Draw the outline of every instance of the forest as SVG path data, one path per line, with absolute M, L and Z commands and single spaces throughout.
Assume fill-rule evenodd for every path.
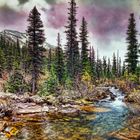
M 85 17 L 82 17 L 81 25 L 79 29 L 77 27 L 77 18 L 76 18 L 78 6 L 75 0 L 70 0 L 68 4 L 69 5 L 67 17 L 67 22 L 65 27 L 66 43 L 64 47 L 62 43 L 61 33 L 54 37 L 57 43 L 55 48 L 45 46 L 45 41 L 48 39 L 45 36 L 44 28 L 48 28 L 43 25 L 40 12 L 35 5 L 30 12 L 27 20 L 28 26 L 25 35 L 27 40 L 23 43 L 18 35 L 14 41 L 8 37 L 6 30 L 0 33 L 0 121 L 0 139 L 13 140 L 33 139 L 40 140 L 123 140 L 140 140 L 140 62 L 139 64 L 140 49 L 138 39 L 139 32 L 137 31 L 136 18 L 134 13 L 130 13 L 126 31 L 126 41 L 127 51 L 124 59 L 120 56 L 119 51 L 113 53 L 112 56 L 106 56 L 100 57 L 100 50 L 90 46 L 88 24 Z M 24 132 L 28 134 L 25 137 Z

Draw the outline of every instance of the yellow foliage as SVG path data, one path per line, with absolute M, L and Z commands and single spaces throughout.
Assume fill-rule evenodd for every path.
M 12 127 L 11 131 L 10 129 L 10 134 L 14 136 L 18 133 L 18 129 L 16 127 Z
M 83 76 L 82 77 L 82 81 L 85 82 L 90 82 L 91 81 L 91 77 L 88 72 L 85 72 Z
M 93 91 L 94 87 L 94 85 L 90 84 L 88 87 L 89 91 Z
M 40 76 L 40 80 L 38 82 L 39 85 L 41 85 L 45 82 L 43 81 L 47 81 L 48 80 L 50 75 L 48 71 L 47 70 L 43 73 L 45 74 Z
M 88 88 L 89 92 L 92 91 L 93 91 L 94 87 L 94 85 L 92 83 L 92 79 L 89 73 L 87 72 L 85 72 L 82 76 L 82 81 Z
M 9 138 L 11 137 L 11 134 L 8 132 L 6 132 L 5 135 L 8 139 Z
M 16 136 L 19 131 L 18 130 L 16 127 L 12 127 L 9 132 L 5 132 L 5 136 L 8 138 L 13 137 L 11 136 Z

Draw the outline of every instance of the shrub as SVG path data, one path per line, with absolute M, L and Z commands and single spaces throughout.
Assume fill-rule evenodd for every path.
M 29 91 L 29 85 L 25 82 L 24 78 L 20 72 L 19 71 L 15 71 L 10 77 L 5 87 L 5 90 L 8 90 L 8 92 L 15 93 L 23 94 L 25 92 Z

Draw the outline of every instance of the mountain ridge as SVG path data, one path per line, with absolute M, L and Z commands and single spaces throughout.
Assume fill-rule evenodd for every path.
M 12 43 L 16 43 L 17 39 L 18 39 L 21 46 L 24 46 L 27 42 L 27 35 L 28 34 L 24 33 L 14 30 L 4 29 L 6 30 L 4 30 L 0 32 L 0 36 L 5 36 L 6 40 L 11 42 Z M 56 46 L 52 45 L 45 41 L 44 46 L 46 48 L 56 48 Z

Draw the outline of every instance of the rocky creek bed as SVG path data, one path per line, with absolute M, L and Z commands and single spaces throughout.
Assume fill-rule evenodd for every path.
M 76 140 L 100 140 L 104 139 L 111 140 L 134 140 L 140 139 L 140 119 L 139 106 L 129 104 L 127 105 L 123 102 L 124 98 L 124 94 L 117 89 L 108 87 L 97 87 L 94 93 L 90 93 L 83 99 L 78 98 L 74 99 L 74 93 L 69 97 L 67 93 L 59 96 L 49 96 L 47 97 L 31 96 L 27 94 L 18 96 L 10 93 L 0 93 L 0 98 L 1 116 L 0 127 L 1 133 L 0 138 L 14 138 L 14 140 L 32 140 L 30 139 L 39 140 Z

